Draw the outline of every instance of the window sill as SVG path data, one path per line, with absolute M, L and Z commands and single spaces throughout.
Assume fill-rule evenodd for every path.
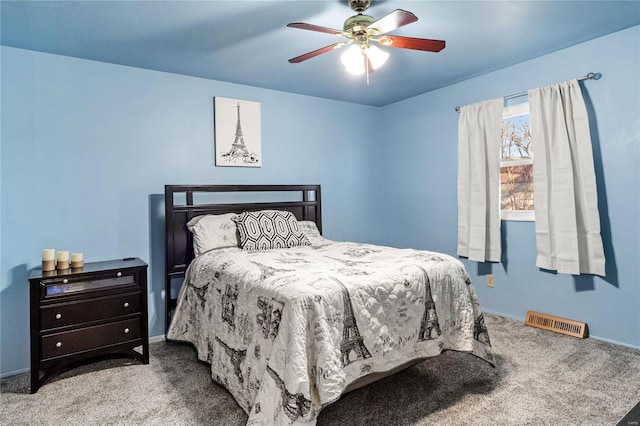
M 506 221 L 534 222 L 535 222 L 535 211 L 501 211 L 501 220 Z

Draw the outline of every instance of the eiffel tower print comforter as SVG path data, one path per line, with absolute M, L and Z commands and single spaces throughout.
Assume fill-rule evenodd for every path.
M 249 416 L 248 425 L 296 424 L 314 424 L 321 409 L 339 398 L 347 385 L 370 373 L 388 371 L 413 359 L 434 356 L 445 350 L 467 351 L 494 364 L 489 337 L 474 289 L 462 263 L 454 258 L 440 253 L 325 240 L 324 244 L 258 252 L 249 252 L 236 248 L 214 250 L 197 257 L 190 266 L 179 296 L 177 308 L 167 338 L 193 343 L 200 359 L 210 363 L 213 380 L 226 387 Z

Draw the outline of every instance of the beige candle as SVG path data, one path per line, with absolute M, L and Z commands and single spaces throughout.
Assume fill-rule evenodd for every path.
M 55 249 L 43 249 L 42 254 L 42 260 L 45 261 L 51 261 L 55 260 Z
M 69 269 L 69 251 L 58 251 L 57 254 L 57 263 L 56 268 L 59 270 L 64 270 Z
M 63 261 L 69 261 L 69 251 L 58 251 L 57 254 L 57 260 L 58 262 Z
M 83 253 L 71 253 L 71 268 L 75 268 L 74 269 L 83 267 Z
M 42 254 L 42 269 L 45 273 L 47 271 L 51 271 L 55 270 L 55 249 L 43 249 Z

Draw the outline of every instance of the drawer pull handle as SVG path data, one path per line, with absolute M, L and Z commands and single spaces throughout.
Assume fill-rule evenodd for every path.
M 55 317 L 56 319 L 60 319 L 62 318 L 62 314 L 58 313 L 58 315 L 57 313 Z
M 125 334 L 128 334 L 130 330 L 128 329 L 130 328 L 125 328 L 124 331 Z
M 117 277 L 121 277 L 122 276 L 122 272 L 117 272 L 116 276 L 117 274 Z
M 67 278 L 63 279 L 62 282 L 63 284 L 67 284 L 69 282 Z
M 55 346 L 58 348 L 60 348 L 62 346 L 62 342 L 57 342 Z
M 125 302 L 124 305 L 125 308 L 128 308 L 129 307 L 129 303 L 127 302 Z

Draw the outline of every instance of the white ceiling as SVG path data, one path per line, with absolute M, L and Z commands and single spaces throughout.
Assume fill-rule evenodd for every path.
M 2 1 L 1 6 L 1 45 L 242 84 L 369 105 L 385 105 L 570 46 L 597 37 L 640 24 L 640 1 L 374 1 L 366 13 L 378 19 L 398 8 L 412 11 L 420 19 L 390 34 L 446 40 L 446 48 L 438 53 L 389 48 L 390 58 L 384 66 L 370 76 L 370 86 L 366 85 L 364 77 L 347 75 L 341 64 L 339 51 L 333 51 L 297 64 L 289 64 L 288 59 L 338 41 L 335 36 L 285 27 L 288 22 L 303 22 L 340 29 L 344 20 L 354 14 L 343 0 L 299 1 Z

